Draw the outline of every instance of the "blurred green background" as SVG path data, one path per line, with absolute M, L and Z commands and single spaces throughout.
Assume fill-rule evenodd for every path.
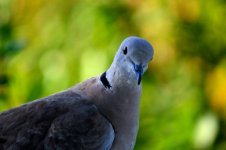
M 220 150 L 226 150 L 226 18 L 226 0 L 192 0 L 188 1 L 182 0 L 108 0 L 93 1 L 89 0 L 32 0 L 0 0 L 0 111 L 8 109 L 29 101 L 60 91 L 91 77 L 96 76 L 105 71 L 110 65 L 121 41 L 129 35 L 136 35 L 145 38 L 151 42 L 155 51 L 155 55 L 143 80 L 143 90 L 140 117 L 140 127 L 135 150 L 203 150 L 207 149 Z

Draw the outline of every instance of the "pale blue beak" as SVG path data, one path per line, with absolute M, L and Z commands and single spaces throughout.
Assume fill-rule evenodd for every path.
M 143 68 L 141 64 L 139 65 L 134 64 L 134 69 L 136 73 L 138 81 L 138 86 L 141 82 L 141 81 L 143 73 Z

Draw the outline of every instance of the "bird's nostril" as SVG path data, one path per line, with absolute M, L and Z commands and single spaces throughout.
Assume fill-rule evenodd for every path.
M 136 72 L 140 72 L 142 69 L 142 65 L 140 64 L 141 65 L 136 65 L 135 63 L 134 68 Z

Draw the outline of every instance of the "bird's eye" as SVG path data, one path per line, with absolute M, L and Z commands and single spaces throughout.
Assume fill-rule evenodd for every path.
M 127 53 L 127 48 L 126 46 L 123 50 L 123 54 L 126 55 Z

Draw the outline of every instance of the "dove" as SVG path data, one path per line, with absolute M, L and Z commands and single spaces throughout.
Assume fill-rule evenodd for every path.
M 141 37 L 131 36 L 123 40 L 118 50 L 110 67 L 103 73 L 96 77 L 91 78 L 65 90 L 49 96 L 42 98 L 33 101 L 0 113 L 0 150 L 87 150 L 132 150 L 134 147 L 139 126 L 139 109 L 142 86 L 142 76 L 147 69 L 149 63 L 153 58 L 154 53 L 153 48 L 149 42 Z

